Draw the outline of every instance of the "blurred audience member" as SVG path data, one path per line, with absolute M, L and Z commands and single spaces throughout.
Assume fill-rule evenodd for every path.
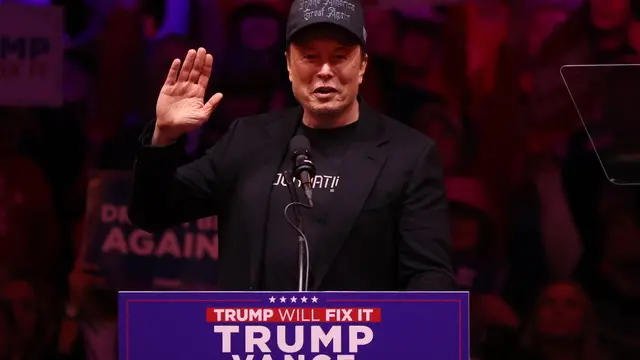
M 273 94 L 280 91 L 286 91 L 290 92 L 284 57 L 284 43 L 285 23 L 281 15 L 270 6 L 261 4 L 246 4 L 236 9 L 231 15 L 229 22 L 229 35 L 225 56 L 216 63 L 217 89 L 225 94 L 225 100 L 221 105 L 238 101 L 243 105 L 238 105 L 232 113 L 238 112 L 236 117 L 242 116 L 246 112 L 251 113 L 268 111 Z M 249 93 L 243 97 L 243 92 Z
M 149 53 L 145 58 L 148 64 L 140 79 L 142 82 L 143 96 L 137 105 L 138 109 L 124 114 L 125 119 L 117 135 L 106 141 L 102 147 L 96 165 L 99 169 L 122 170 L 129 169 L 133 163 L 135 151 L 139 143 L 138 137 L 142 130 L 153 117 L 155 110 L 155 100 L 166 77 L 166 70 L 175 58 L 179 58 L 191 48 L 195 48 L 195 43 L 185 36 L 177 34 L 171 34 L 156 40 L 151 45 Z M 188 148 L 194 152 L 197 147 L 197 133 L 190 135 L 189 139 L 193 144 Z
M 640 227 L 638 223 L 638 200 L 640 200 L 636 191 L 624 191 L 628 199 L 618 199 L 605 202 L 601 215 L 606 230 L 605 234 L 606 238 L 604 250 L 603 270 L 611 285 L 627 297 L 640 300 L 640 240 Z
M 33 120 L 34 112 L 27 109 L 4 109 L 0 117 L 0 273 L 8 274 L 18 271 L 27 271 L 40 275 L 50 281 L 51 287 L 55 289 L 58 274 L 49 270 L 60 265 L 60 242 L 59 225 L 54 210 L 51 189 L 42 171 L 31 159 L 20 154 L 18 147 L 24 126 Z
M 400 21 L 400 38 L 398 46 L 395 73 L 395 83 L 389 95 L 389 114 L 398 120 L 406 124 L 410 123 L 414 114 L 421 106 L 432 103 L 442 103 L 444 98 L 429 88 L 429 77 L 434 68 L 438 54 L 439 26 L 427 20 L 405 18 Z
M 625 30 L 624 26 L 629 21 L 631 0 L 588 0 L 590 17 L 592 23 L 597 30 L 604 32 L 611 32 L 606 35 L 610 37 L 615 35 L 620 36 L 624 36 Z
M 597 322 L 594 310 L 589 298 L 578 284 L 567 282 L 556 282 L 550 284 L 543 289 L 530 319 L 526 324 L 523 337 L 523 346 L 525 353 L 518 359 L 545 360 L 599 360 L 608 359 L 604 355 L 599 344 Z
M 603 282 L 603 286 L 597 294 L 596 302 L 598 313 L 601 319 L 604 340 L 614 359 L 627 360 L 640 358 L 640 310 L 638 306 L 640 302 L 640 240 L 640 226 L 639 222 L 640 206 L 640 194 L 637 189 L 626 187 L 614 187 L 608 186 L 605 190 L 601 198 L 599 218 L 604 228 L 604 245 L 602 250 L 603 254 L 600 269 Z
M 292 104 L 293 98 L 286 70 L 284 53 L 285 23 L 281 13 L 268 4 L 256 3 L 248 3 L 234 9 L 229 18 L 227 46 L 222 57 L 215 61 L 213 85 L 216 91 L 224 94 L 224 98 L 209 122 L 202 127 L 202 143 L 199 148 L 200 153 L 209 148 L 226 130 L 232 121 L 240 117 L 275 110 Z
M 497 226 L 495 248 L 491 251 L 497 261 L 504 262 L 506 236 L 505 232 L 508 203 L 521 178 L 522 145 L 522 134 L 519 113 L 520 103 L 518 73 L 516 66 L 518 60 L 514 48 L 506 42 L 510 13 L 506 1 L 495 1 L 462 3 L 451 7 L 445 23 L 443 41 L 444 47 L 442 64 L 447 103 L 453 113 L 460 117 L 467 133 L 471 134 L 466 141 L 474 157 L 468 170 L 484 183 L 495 207 L 493 216 Z
M 539 207 L 539 228 L 551 277 L 558 279 L 565 279 L 570 277 L 575 270 L 582 254 L 582 242 L 573 220 L 564 192 L 564 186 L 562 176 L 562 155 L 556 147 L 559 142 L 553 137 L 557 134 L 549 132 L 545 129 L 535 129 L 528 137 L 528 174 L 536 189 L 537 203 Z
M 492 205 L 481 183 L 474 178 L 449 178 L 446 182 L 447 193 L 450 200 L 451 221 L 452 257 L 458 288 L 471 291 L 470 321 L 471 325 L 471 341 L 472 357 L 480 359 L 490 359 L 509 354 L 513 351 L 511 346 L 520 322 L 518 316 L 508 303 L 499 295 L 504 270 L 492 260 L 490 253 L 495 232 L 494 224 L 489 215 Z
M 365 10 L 365 20 L 367 28 L 367 36 L 371 39 L 376 39 L 367 45 L 367 54 L 372 58 L 381 57 L 382 60 L 393 62 L 396 54 L 399 32 L 398 26 L 399 26 L 398 20 L 400 20 L 397 13 L 391 9 L 378 7 L 373 7 Z
M 16 323 L 16 332 L 13 341 L 13 352 L 12 359 L 29 360 L 37 360 L 49 358 L 53 354 L 52 341 L 52 326 L 51 322 L 45 315 L 46 310 L 40 302 L 50 297 L 43 297 L 36 293 L 35 284 L 20 278 L 13 278 L 1 285 L 0 292 L 0 301 L 6 302 L 11 305 L 12 314 Z
M 51 188 L 56 214 L 60 224 L 62 265 L 60 269 L 61 275 L 70 268 L 73 256 L 70 241 L 72 224 L 81 220 L 84 216 L 84 205 L 85 189 L 83 176 L 88 158 L 88 145 L 84 129 L 93 97 L 92 89 L 94 80 L 92 74 L 96 66 L 90 52 L 68 50 L 63 70 L 64 74 L 64 104 L 61 108 L 43 109 L 33 109 L 40 115 L 31 131 L 25 131 L 22 143 L 23 153 L 31 158 L 41 167 Z
M 445 176 L 461 175 L 464 168 L 466 155 L 464 152 L 464 139 L 461 124 L 453 118 L 445 107 L 441 105 L 434 104 L 430 105 L 425 105 L 416 111 L 409 125 L 428 136 L 436 142 L 438 150 L 443 166 Z
M 105 278 L 100 275 L 95 266 L 86 262 L 85 258 L 87 242 L 83 240 L 83 229 L 78 227 L 76 236 L 79 247 L 74 267 L 69 276 L 69 291 L 65 317 L 61 321 L 58 345 L 59 352 L 69 359 L 79 358 L 89 360 L 117 360 L 117 291 L 108 285 Z
M 85 131 L 94 152 L 98 153 L 105 142 L 116 136 L 125 122 L 133 101 L 137 100 L 140 92 L 140 71 L 139 61 L 143 43 L 142 14 L 136 10 L 141 0 L 120 0 L 112 3 L 99 39 L 97 51 L 97 68 L 95 90 L 91 111 L 85 122 Z
M 567 11 L 562 7 L 556 4 L 543 3 L 532 5 L 532 15 L 529 19 L 528 25 L 525 32 L 525 48 L 526 61 L 523 65 L 524 71 L 520 78 L 520 85 L 522 90 L 525 94 L 529 94 L 532 89 L 532 75 L 530 71 L 534 65 L 541 48 L 543 44 L 556 27 L 566 21 L 567 17 Z
M 494 230 L 490 215 L 491 205 L 484 188 L 478 180 L 472 178 L 454 177 L 446 180 L 445 183 L 451 209 L 450 221 L 454 269 L 458 287 L 463 289 L 486 293 L 497 292 L 499 273 L 489 257 Z
M 389 114 L 390 108 L 390 99 L 394 91 L 396 67 L 396 60 L 398 44 L 400 38 L 399 29 L 399 18 L 395 12 L 389 9 L 376 7 L 366 10 L 365 15 L 365 19 L 368 37 L 375 40 L 368 43 L 366 51 L 368 56 L 367 70 L 364 76 L 363 84 L 360 88 L 360 93 L 366 102 L 383 113 Z
M 558 74 L 558 68 L 568 64 L 619 63 L 627 48 L 627 26 L 631 16 L 629 5 L 630 0 L 588 0 L 568 17 L 567 21 L 555 29 L 539 50 L 539 56 L 532 74 L 531 99 L 531 121 L 538 123 L 544 122 L 557 133 L 562 134 L 564 142 L 576 131 L 582 131 L 582 122 L 575 107 L 579 107 L 583 120 L 587 122 L 599 117 L 593 114 L 599 111 L 601 91 L 602 72 L 592 68 L 563 69 L 566 82 Z M 576 104 L 572 102 L 567 90 L 571 92 Z
M 517 315 L 509 305 L 499 296 L 495 294 L 478 293 L 471 293 L 470 300 L 470 320 L 471 352 L 473 360 L 499 360 L 503 359 L 507 360 L 521 360 L 513 355 L 518 353 L 517 336 L 518 330 L 520 326 L 520 320 Z
M 543 43 L 554 30 L 559 25 L 565 22 L 567 18 L 567 12 L 565 8 L 556 4 L 542 3 L 534 8 L 528 30 L 527 45 L 528 50 L 527 52 L 529 56 L 536 56 L 539 52 Z
M 522 183 L 511 200 L 509 211 L 510 231 L 508 247 L 510 273 L 505 288 L 505 296 L 518 312 L 529 309 L 534 295 L 538 293 L 545 284 L 554 279 L 567 279 L 573 276 L 583 255 L 583 242 L 574 220 L 574 215 L 566 197 L 563 170 L 562 148 L 558 148 L 557 135 L 548 129 L 540 126 L 528 128 L 526 140 L 523 146 L 525 150 L 525 160 Z
M 627 40 L 629 45 L 628 54 L 624 57 L 624 61 L 630 63 L 634 64 L 640 62 L 640 2 L 636 1 L 631 1 L 631 20 L 628 27 L 627 34 Z

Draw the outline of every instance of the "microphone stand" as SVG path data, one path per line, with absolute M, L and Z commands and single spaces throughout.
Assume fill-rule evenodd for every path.
M 297 228 L 298 236 L 297 235 L 298 243 L 298 291 L 300 292 L 307 291 L 306 285 L 306 280 L 308 276 L 306 266 L 306 240 L 302 235 L 303 218 L 299 206 L 292 206 L 294 214 L 295 220 L 294 222 Z M 288 171 L 284 171 L 283 173 L 292 203 L 299 203 L 299 198 L 293 180 L 292 174 Z

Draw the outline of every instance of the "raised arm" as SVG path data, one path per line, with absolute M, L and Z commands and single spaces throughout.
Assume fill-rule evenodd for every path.
M 206 88 L 211 75 L 213 64 L 213 57 L 202 48 L 197 51 L 190 49 L 181 67 L 181 62 L 178 58 L 173 62 L 159 96 L 156 108 L 156 121 L 141 139 L 143 143 L 135 163 L 133 186 L 129 210 L 129 218 L 137 226 L 148 231 L 152 231 L 215 214 L 220 202 L 220 169 L 223 165 L 227 148 L 233 136 L 235 124 L 220 141 L 200 159 L 178 168 L 180 158 L 184 150 L 177 141 L 181 136 L 200 127 L 208 119 L 222 98 L 222 94 L 218 93 L 205 103 L 204 98 Z

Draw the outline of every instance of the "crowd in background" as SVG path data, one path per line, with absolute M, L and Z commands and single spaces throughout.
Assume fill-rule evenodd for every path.
M 623 76 L 615 86 L 597 72 L 569 68 L 564 81 L 559 70 L 565 64 L 615 64 L 636 62 L 640 55 L 640 14 L 637 0 L 528 1 L 488 0 L 459 2 L 449 1 L 442 5 L 380 6 L 377 1 L 367 1 L 368 67 L 361 90 L 362 98 L 378 110 L 430 136 L 438 145 L 444 164 L 451 216 L 453 257 L 458 286 L 471 291 L 471 338 L 474 359 L 640 360 L 640 197 L 634 187 L 613 185 L 604 175 L 601 159 L 627 138 L 632 144 L 640 130 L 634 123 L 634 109 L 610 105 L 622 98 L 640 97 L 631 77 Z M 66 13 L 65 104 L 60 108 L 0 108 L 0 300 L 0 359 L 116 359 L 116 337 L 113 292 L 82 265 L 83 225 L 88 180 L 92 169 L 131 170 L 141 130 L 154 116 L 156 98 L 172 59 L 183 58 L 188 49 L 203 46 L 215 56 L 214 75 L 208 90 L 224 93 L 224 100 L 203 128 L 184 139 L 188 159 L 197 157 L 216 142 L 233 119 L 294 105 L 284 61 L 284 28 L 290 0 L 89 0 L 27 1 L 63 5 Z

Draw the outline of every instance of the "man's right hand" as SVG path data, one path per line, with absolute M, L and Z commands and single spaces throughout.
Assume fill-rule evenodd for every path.
M 160 92 L 156 107 L 156 123 L 151 145 L 162 146 L 170 144 L 178 139 L 182 135 L 198 128 L 207 121 L 221 100 L 223 95 L 217 92 L 205 104 L 204 97 L 209 80 L 211 76 L 213 64 L 213 58 L 211 54 L 207 54 L 203 47 L 196 50 L 189 50 L 182 65 L 178 58 L 173 61 L 164 84 Z

